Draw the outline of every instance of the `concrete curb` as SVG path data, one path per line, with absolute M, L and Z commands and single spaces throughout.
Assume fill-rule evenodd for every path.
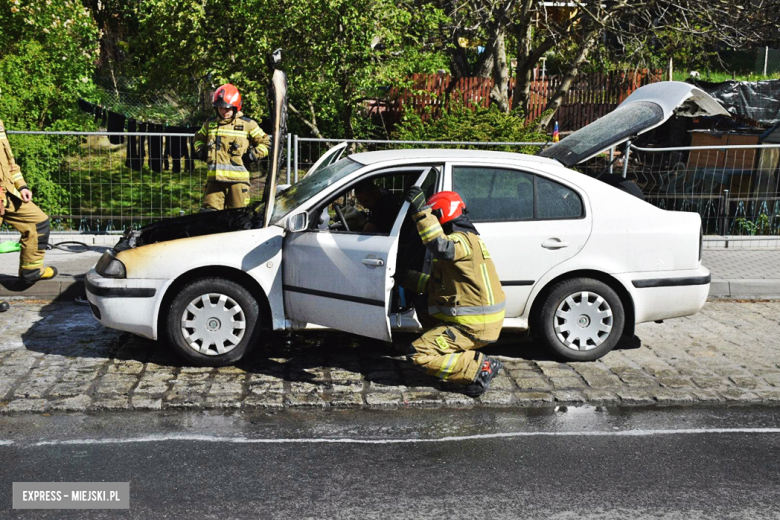
M 712 280 L 709 295 L 709 299 L 780 299 L 780 280 L 776 279 L 735 279 L 731 280 Z

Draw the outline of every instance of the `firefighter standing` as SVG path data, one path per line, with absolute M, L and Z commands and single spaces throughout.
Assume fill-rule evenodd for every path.
M 216 112 L 216 118 L 208 120 L 196 134 L 194 146 L 197 157 L 207 162 L 208 166 L 207 181 L 201 211 L 211 211 L 224 209 L 245 207 L 249 201 L 249 189 L 250 175 L 243 163 L 242 156 L 253 146 L 261 158 L 267 156 L 268 152 L 269 139 L 256 122 L 241 113 L 241 96 L 237 88 L 230 84 L 224 84 L 215 91 L 212 103 Z
M 428 373 L 448 382 L 465 386 L 464 392 L 471 397 L 477 397 L 485 392 L 502 366 L 502 362 L 487 357 L 475 350 L 496 340 L 501 332 L 505 310 L 505 297 L 491 257 L 479 234 L 466 215 L 465 204 L 456 192 L 440 192 L 431 197 L 426 206 L 424 193 L 417 187 L 411 187 L 404 198 L 411 203 L 412 216 L 422 241 L 434 258 L 430 275 L 412 271 L 397 274 L 403 286 L 415 292 L 427 294 L 427 312 L 418 312 L 421 322 L 430 329 L 412 344 L 414 351 L 409 352 L 414 364 L 424 368 Z
M 33 283 L 42 279 L 51 279 L 57 275 L 56 268 L 43 265 L 50 234 L 50 220 L 32 201 L 33 196 L 22 175 L 20 167 L 16 163 L 2 121 L 0 121 L 0 189 L 0 224 L 4 221 L 21 233 L 20 265 L 19 275 L 26 283 Z

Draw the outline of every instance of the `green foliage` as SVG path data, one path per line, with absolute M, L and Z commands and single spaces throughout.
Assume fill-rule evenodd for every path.
M 0 116 L 11 130 L 74 129 L 83 130 L 88 118 L 78 111 L 77 103 L 78 97 L 89 96 L 92 91 L 92 81 L 70 76 L 73 71 L 63 70 L 51 65 L 55 57 L 54 53 L 44 48 L 42 44 L 32 39 L 22 42 L 15 47 L 15 52 L 7 54 L 0 60 Z
M 550 137 L 538 131 L 535 122 L 525 126 L 523 117 L 516 112 L 504 113 L 493 107 L 488 109 L 480 108 L 473 110 L 456 104 L 449 111 L 443 113 L 440 117 L 424 122 L 418 114 L 407 113 L 397 128 L 394 138 L 401 140 L 430 141 L 506 142 L 546 142 Z M 539 146 L 521 146 L 519 151 L 523 153 L 537 153 Z M 504 151 L 518 151 L 518 146 L 494 146 L 489 149 Z M 483 146 L 458 146 L 462 148 L 487 149 Z
M 0 60 L 0 116 L 11 129 L 51 129 L 68 127 L 67 121 L 72 121 L 71 128 L 83 129 L 83 120 L 77 116 L 77 99 L 81 96 L 88 96 L 93 92 L 92 75 L 97 54 L 97 28 L 89 13 L 80 2 L 69 0 L 9 0 L 6 9 L 0 10 L 0 48 L 4 49 Z
M 17 162 L 20 166 L 25 180 L 33 193 L 35 203 L 49 214 L 61 214 L 68 211 L 68 193 L 59 178 L 60 167 L 64 160 L 61 147 L 63 143 L 55 136 L 31 135 L 10 135 L 9 139 Z M 75 142 L 75 137 L 69 139 Z
M 285 69 L 288 75 L 290 100 L 304 118 L 315 124 L 322 133 L 330 137 L 354 137 L 367 130 L 361 108 L 365 98 L 374 95 L 379 87 L 391 85 L 411 72 L 428 72 L 443 65 L 442 57 L 424 49 L 427 35 L 435 32 L 442 13 L 430 4 L 405 3 L 388 0 L 314 0 L 306 2 L 283 0 L 272 6 L 253 0 L 238 3 L 209 0 L 148 0 L 134 8 L 140 21 L 139 30 L 131 45 L 136 52 L 136 74 L 141 84 L 156 88 L 200 88 L 202 97 L 217 85 L 230 81 L 241 90 L 248 113 L 259 119 L 267 113 L 265 93 L 270 76 L 265 59 L 273 49 L 280 47 L 285 51 Z M 291 130 L 303 133 L 307 131 L 300 118 L 291 115 Z
M 756 220 L 752 221 L 742 217 L 735 220 L 737 231 L 739 235 L 749 235 L 753 236 L 758 235 L 772 235 L 772 229 L 769 217 L 767 214 L 760 214 Z

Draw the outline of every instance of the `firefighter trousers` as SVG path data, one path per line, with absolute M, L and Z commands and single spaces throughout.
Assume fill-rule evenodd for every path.
M 50 231 L 50 222 L 48 216 L 32 202 L 24 202 L 14 196 L 9 195 L 6 199 L 6 204 L 5 214 L 0 217 L 0 224 L 4 221 L 21 233 L 20 267 L 19 276 L 30 275 L 36 271 L 42 273 L 45 252 L 48 246 Z
M 481 366 L 484 356 L 475 350 L 488 344 L 474 339 L 455 325 L 440 322 L 436 324 L 411 344 L 416 352 L 410 356 L 413 363 L 422 368 L 429 374 L 451 383 L 467 385 L 473 383 L 477 373 Z M 425 315 L 418 315 L 424 326 L 434 323 L 432 319 Z
M 216 181 L 208 181 L 205 186 L 204 195 L 201 211 L 216 211 L 225 209 L 246 207 L 249 202 L 249 185 L 245 183 L 232 183 Z

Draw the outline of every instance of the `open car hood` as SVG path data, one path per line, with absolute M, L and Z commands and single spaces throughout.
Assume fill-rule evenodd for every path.
M 730 115 L 717 101 L 704 91 L 692 85 L 681 82 L 659 82 L 640 87 L 618 106 L 615 110 L 584 127 L 539 153 L 540 156 L 554 159 L 568 167 L 578 164 L 633 137 L 646 132 L 662 124 L 674 115 L 690 117 L 721 115 Z

